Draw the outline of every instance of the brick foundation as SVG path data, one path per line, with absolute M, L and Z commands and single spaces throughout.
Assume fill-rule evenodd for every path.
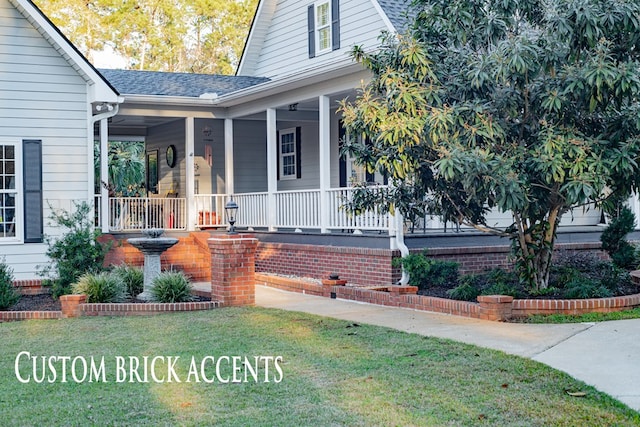
M 256 271 L 260 272 L 323 279 L 334 273 L 339 274 L 340 278 L 345 279 L 349 282 L 364 285 L 389 285 L 397 282 L 401 276 L 401 269 L 392 267 L 392 259 L 401 255 L 398 251 L 379 249 L 292 244 L 286 243 L 259 243 L 256 257 Z
M 208 241 L 211 257 L 211 299 L 220 302 L 222 306 L 236 306 L 255 305 L 255 254 L 258 241 L 253 235 L 247 234 L 227 235 L 211 237 Z
M 435 260 L 446 261 L 454 261 L 459 263 L 459 270 L 461 274 L 479 273 L 492 268 L 501 268 L 509 270 L 513 268 L 513 263 L 510 258 L 510 246 L 488 246 L 466 247 L 436 248 L 427 248 L 426 251 L 428 257 Z M 587 243 L 559 243 L 555 245 L 555 255 L 561 252 L 590 252 L 595 253 L 598 258 L 604 260 L 609 260 L 608 254 L 602 250 L 600 242 L 589 242 Z M 410 253 L 423 253 L 426 249 L 412 249 Z

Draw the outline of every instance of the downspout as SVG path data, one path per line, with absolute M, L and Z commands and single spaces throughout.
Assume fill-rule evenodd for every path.
M 90 146 L 91 157 L 93 160 L 93 146 L 95 138 L 94 124 L 100 120 L 100 184 L 101 204 L 100 208 L 101 216 L 101 222 L 100 227 L 103 233 L 109 232 L 109 220 L 108 165 L 108 119 L 118 114 L 119 110 L 119 104 L 107 103 L 97 105 L 95 110 L 100 111 L 105 108 L 107 111 L 92 116 L 90 122 L 91 136 Z M 92 171 L 90 176 L 93 177 L 94 173 L 93 169 L 94 161 L 91 161 L 90 166 Z M 93 184 L 90 189 L 93 193 Z
M 409 250 L 404 241 L 404 224 L 403 215 L 397 210 L 394 216 L 396 223 L 395 243 L 403 258 L 409 255 Z M 409 276 L 403 266 L 402 271 L 402 275 L 398 285 L 407 285 L 409 282 Z

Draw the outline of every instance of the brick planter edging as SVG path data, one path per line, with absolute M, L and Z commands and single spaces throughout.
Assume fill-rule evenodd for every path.
M 612 312 L 625 310 L 640 306 L 640 294 L 605 298 L 599 298 L 576 300 L 533 300 L 529 299 L 521 300 L 514 300 L 512 304 L 512 317 L 525 317 L 534 314 L 565 314 L 569 315 L 582 314 L 593 312 Z
M 388 291 L 378 290 L 386 288 L 369 289 L 365 287 L 341 286 L 333 286 L 329 289 L 337 298 L 388 306 L 435 312 L 494 321 L 503 321 L 518 317 L 526 317 L 533 314 L 582 314 L 590 312 L 611 312 L 634 308 L 640 306 L 640 294 L 608 298 L 577 300 L 517 300 L 510 296 L 498 295 L 480 296 L 477 303 L 418 295 L 394 288 L 406 288 L 398 286 L 387 286 Z M 321 285 L 303 279 L 289 278 L 256 273 L 256 283 L 288 291 L 328 297 L 327 289 Z
M 87 316 L 119 316 L 142 315 L 150 315 L 162 313 L 192 311 L 209 310 L 221 307 L 217 301 L 206 301 L 204 302 L 161 303 L 86 303 L 81 305 L 82 315 Z
M 55 319 L 62 319 L 62 311 L 0 311 L 0 323 L 8 321 L 33 320 L 40 319 L 44 320 Z

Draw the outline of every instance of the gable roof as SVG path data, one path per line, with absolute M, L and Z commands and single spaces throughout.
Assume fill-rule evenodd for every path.
M 408 22 L 408 12 L 411 6 L 411 0 L 372 0 L 378 2 L 381 8 L 397 32 L 400 32 L 405 29 Z
M 122 94 L 126 94 L 183 97 L 200 97 L 206 94 L 213 97 L 213 93 L 220 96 L 262 83 L 270 80 L 266 78 L 238 76 L 164 72 L 129 70 L 99 69 L 100 73 Z
M 89 86 L 89 102 L 119 102 L 118 93 L 84 56 L 45 15 L 31 0 L 8 0 L 27 20 L 61 55 L 87 83 Z
M 259 0 L 243 50 L 238 67 L 235 74 L 248 74 L 243 70 L 251 70 L 254 66 L 266 37 L 273 17 L 276 9 L 277 0 Z M 386 24 L 389 31 L 396 32 L 400 32 L 405 29 L 407 22 L 407 13 L 411 4 L 411 0 L 371 0 L 371 6 L 377 10 Z

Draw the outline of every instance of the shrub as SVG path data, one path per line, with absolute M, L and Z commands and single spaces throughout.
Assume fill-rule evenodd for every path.
M 454 288 L 447 291 L 447 293 L 452 299 L 466 301 L 471 301 L 475 302 L 480 294 L 480 290 L 478 286 L 478 277 L 470 275 L 468 276 L 464 276 L 461 280 L 461 284 Z
M 80 277 L 78 281 L 71 286 L 74 293 L 87 295 L 87 303 L 97 303 L 120 302 L 126 298 L 126 288 L 124 284 L 117 275 L 104 272 L 96 274 L 89 273 Z
M 622 268 L 632 268 L 636 266 L 637 262 L 637 258 L 635 249 L 626 239 L 626 235 L 634 230 L 635 222 L 635 216 L 631 210 L 626 207 L 622 207 L 617 215 L 603 232 L 601 236 L 602 247 L 610 256 L 613 262 L 618 266 Z
M 50 217 L 52 224 L 68 231 L 58 238 L 50 236 L 45 236 L 45 242 L 48 246 L 46 254 L 52 262 L 40 268 L 40 275 L 47 277 L 46 283 L 52 286 L 52 292 L 54 297 L 70 293 L 72 283 L 76 282 L 79 277 L 86 273 L 96 273 L 102 271 L 104 258 L 109 249 L 108 245 L 100 244 L 97 240 L 101 232 L 93 227 L 93 213 L 90 205 L 84 202 L 75 205 L 75 211 L 71 213 L 66 211 L 58 213 L 54 211 Z
M 483 295 L 509 295 L 515 297 L 519 297 L 522 293 L 519 289 L 519 284 L 517 276 L 513 272 L 509 272 L 499 268 L 497 268 L 489 271 L 484 274 L 484 281 L 481 293 Z
M 152 295 L 154 301 L 165 303 L 184 302 L 192 300 L 191 291 L 192 286 L 187 277 L 181 272 L 171 271 L 169 272 L 164 272 L 157 276 L 153 281 Z
M 412 253 L 407 256 L 400 259 L 399 262 L 400 264 L 410 277 L 410 283 L 415 286 L 417 286 L 422 289 L 428 286 L 424 285 L 429 282 L 429 273 L 431 269 L 431 262 L 425 255 Z
M 459 280 L 459 265 L 457 262 L 449 261 L 432 261 L 430 273 L 430 286 L 452 286 L 457 284 Z
M 620 290 L 627 288 L 631 285 L 631 279 L 629 273 L 625 270 L 608 261 L 602 261 L 593 254 L 581 253 L 563 253 L 557 258 L 553 268 L 550 280 L 551 286 L 559 289 L 562 297 L 569 298 L 588 298 L 605 297 L 620 294 Z
M 575 279 L 566 284 L 566 288 L 563 295 L 567 298 L 575 299 L 600 298 L 609 297 L 613 295 L 613 292 L 605 286 L 602 285 L 595 280 L 587 278 L 581 279 Z
M 113 268 L 112 273 L 120 279 L 124 284 L 128 295 L 135 297 L 143 292 L 144 284 L 144 276 L 142 268 L 131 266 L 124 263 Z
M 13 285 L 14 278 L 13 275 L 13 271 L 3 260 L 0 264 L 0 310 L 5 310 L 15 304 L 19 299 L 20 295 Z
M 410 277 L 410 284 L 417 286 L 421 289 L 425 289 L 430 287 L 453 286 L 457 285 L 459 278 L 459 264 L 451 261 L 440 261 L 429 259 L 424 252 L 421 254 L 412 254 L 400 259 L 400 263 Z

